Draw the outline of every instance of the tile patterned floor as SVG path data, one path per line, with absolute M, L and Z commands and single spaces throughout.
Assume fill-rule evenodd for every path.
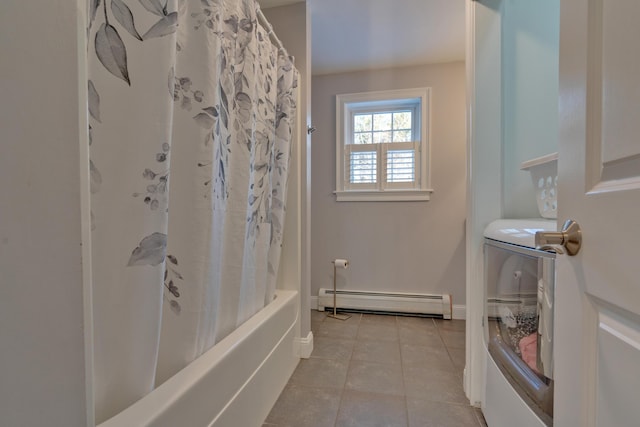
M 302 360 L 262 427 L 487 427 L 481 412 L 469 405 L 462 388 L 462 373 L 465 355 L 464 321 L 381 315 L 355 314 L 345 322 L 327 317 L 324 313 L 312 311 L 312 329 L 314 336 L 314 350 L 310 358 Z

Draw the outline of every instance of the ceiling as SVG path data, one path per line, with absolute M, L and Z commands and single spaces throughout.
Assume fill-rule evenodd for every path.
M 316 75 L 352 71 L 369 68 L 384 68 L 464 60 L 465 46 L 465 0 L 307 0 L 311 16 L 312 52 L 312 73 Z M 263 8 L 273 7 L 296 3 L 301 0 L 258 0 Z

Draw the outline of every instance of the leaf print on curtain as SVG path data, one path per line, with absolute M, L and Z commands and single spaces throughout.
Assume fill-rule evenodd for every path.
M 270 176 L 272 196 L 271 200 L 270 221 L 272 230 L 268 256 L 268 277 L 265 304 L 270 302 L 269 298 L 275 294 L 277 275 L 282 247 L 286 207 L 287 188 L 295 122 L 296 118 L 298 77 L 298 73 L 290 59 L 278 56 L 277 102 L 275 120 L 275 142 L 271 153 Z
M 90 159 L 92 236 L 92 280 L 93 284 L 95 417 L 97 423 L 106 420 L 150 392 L 154 387 L 161 322 L 163 298 L 168 212 L 166 187 L 170 166 L 168 151 L 171 133 L 172 102 L 166 91 L 166 71 L 175 64 L 177 0 L 89 0 L 88 57 L 88 108 L 90 120 Z M 133 192 L 147 189 L 140 198 L 132 197 Z M 151 31 L 159 20 L 166 23 Z M 164 158 L 161 163 L 157 160 L 159 153 Z
M 255 0 L 89 0 L 88 49 L 88 99 L 90 150 L 94 324 L 94 381 L 97 423 L 104 421 L 135 402 L 214 345 L 273 299 L 282 243 L 289 165 L 297 96 L 297 73 L 290 59 L 283 57 L 269 41 L 268 32 L 257 23 Z
M 183 280 L 180 286 L 179 314 L 168 304 L 164 304 L 157 376 L 157 384 L 162 383 L 231 332 L 273 298 L 282 242 L 288 171 L 297 96 L 297 72 L 288 58 L 282 57 L 270 42 L 267 31 L 258 24 L 254 0 L 230 1 L 199 0 L 187 3 L 187 9 L 181 19 L 175 68 L 168 71 L 174 104 L 171 186 L 167 251 L 179 259 Z M 189 102 L 191 109 L 185 107 L 184 96 L 198 102 Z M 199 142 L 178 145 L 178 140 Z M 165 303 L 172 297 L 165 291 Z

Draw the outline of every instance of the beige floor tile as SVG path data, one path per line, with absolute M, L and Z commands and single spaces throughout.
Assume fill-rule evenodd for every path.
M 462 379 L 454 373 L 423 366 L 403 366 L 403 372 L 406 394 L 409 397 L 419 398 L 427 400 L 463 404 L 468 404 L 468 400 L 463 392 Z
M 444 346 L 440 347 L 436 346 L 405 344 L 401 344 L 401 353 L 403 366 L 418 366 L 423 367 L 427 366 L 431 369 L 438 369 L 453 372 L 456 370 L 455 366 L 451 359 L 449 354 Z
M 400 348 L 398 342 L 368 341 L 364 341 L 358 340 L 355 344 L 352 357 L 352 360 L 397 364 L 401 364 L 401 359 Z
M 427 332 L 431 331 L 435 334 L 437 328 L 433 318 L 418 317 L 408 316 L 397 316 L 397 323 L 399 327 L 418 327 Z
M 465 349 L 465 332 L 457 331 L 451 331 L 441 330 L 440 333 L 443 341 L 448 348 Z
M 454 331 L 465 332 L 466 322 L 465 320 L 453 319 L 449 320 L 441 319 L 434 319 L 434 322 L 438 329 L 443 330 Z
M 326 313 L 315 310 L 311 310 L 311 322 L 320 322 L 324 320 L 326 316 Z
M 405 394 L 403 382 L 403 378 L 401 365 L 385 364 L 352 360 L 349 365 L 345 389 L 368 392 L 373 392 L 382 394 L 401 395 Z
M 357 336 L 357 340 L 383 341 L 390 342 L 398 342 L 398 328 L 394 325 L 387 325 L 367 323 L 361 323 L 358 329 Z
M 295 385 L 288 385 L 280 396 L 274 407 L 267 418 L 266 423 L 280 427 L 334 427 L 340 402 L 342 390 L 338 390 L 321 388 L 314 388 Z
M 404 343 L 440 347 L 444 347 L 444 343 L 442 339 L 435 328 L 432 330 L 426 330 L 414 328 L 409 328 L 401 326 L 398 329 L 399 342 Z
M 367 314 L 362 314 L 361 324 L 372 324 L 381 325 L 396 326 L 396 315 L 389 315 Z
M 465 360 L 465 321 L 385 315 L 355 314 L 347 321 L 328 318 L 325 312 L 311 312 L 311 327 L 314 334 L 314 350 L 310 359 L 302 360 L 266 421 L 263 427 L 345 427 L 349 426 L 368 427 L 373 426 L 428 427 L 487 427 L 480 410 L 470 406 L 462 387 L 462 376 Z
M 437 402 L 413 398 L 407 398 L 407 407 L 410 427 L 480 427 L 473 408 L 467 405 L 461 405 Z
M 465 360 L 466 355 L 465 354 L 465 350 L 463 349 L 449 348 L 448 351 L 454 365 L 457 369 L 464 369 L 466 361 Z
M 330 323 L 345 324 L 352 325 L 356 325 L 360 323 L 362 314 L 358 313 L 343 313 L 339 312 L 336 314 L 351 316 L 344 320 L 337 318 L 329 317 L 328 314 L 333 313 L 332 309 L 329 313 L 329 311 L 325 312 L 325 322 Z
M 352 324 L 332 322 L 322 321 L 324 322 L 319 323 L 315 331 L 314 332 L 314 336 L 323 337 L 342 338 L 355 339 L 358 331 L 358 324 Z
M 342 389 L 345 384 L 348 367 L 348 362 L 343 360 L 311 358 L 309 359 L 302 359 L 298 365 L 291 378 L 289 383 L 293 384 L 311 387 L 338 388 Z
M 321 324 L 322 323 L 312 322 L 311 325 L 311 331 L 314 337 L 314 341 L 320 336 L 319 333 L 319 328 Z
M 351 359 L 354 346 L 354 341 L 350 339 L 326 337 L 314 337 L 314 346 L 311 358 L 335 359 L 344 360 L 349 360 Z
M 406 409 L 405 398 L 401 396 L 393 396 L 373 393 L 345 390 L 340 407 L 335 427 L 407 427 L 407 413 Z

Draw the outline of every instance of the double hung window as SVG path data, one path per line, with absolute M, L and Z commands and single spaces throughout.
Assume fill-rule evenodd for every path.
M 403 200 L 428 200 L 430 194 L 428 174 L 429 149 L 428 130 L 429 88 L 337 95 L 337 162 L 336 193 L 338 201 Z

